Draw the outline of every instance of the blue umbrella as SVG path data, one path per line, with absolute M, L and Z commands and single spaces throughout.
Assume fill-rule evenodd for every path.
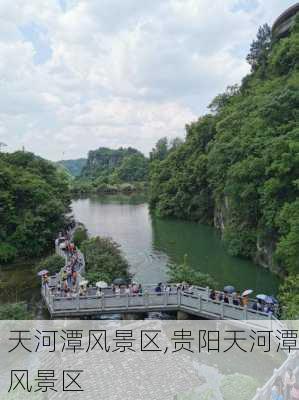
M 225 291 L 223 292 L 229 293 L 230 293 L 230 294 L 235 292 L 236 291 L 234 287 L 230 285 L 226 286 L 225 286 L 223 290 Z
M 273 296 L 270 296 L 274 304 L 278 304 L 279 303 L 277 299 Z
M 274 302 L 271 296 L 267 296 L 265 300 L 266 303 L 269 304 L 274 304 Z
M 264 294 L 259 294 L 255 297 L 260 300 L 264 301 L 270 296 L 268 296 Z

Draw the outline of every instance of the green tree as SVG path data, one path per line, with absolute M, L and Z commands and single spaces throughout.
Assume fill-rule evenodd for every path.
M 86 228 L 83 226 L 81 225 L 76 228 L 74 233 L 73 236 L 73 241 L 76 246 L 80 247 L 82 243 L 83 242 L 88 239 L 88 234 Z
M 87 267 L 86 278 L 90 281 L 94 283 L 97 281 L 103 280 L 110 283 L 116 278 L 129 279 L 129 271 L 128 273 L 129 266 L 120 249 L 120 245 L 111 239 L 103 237 L 96 237 L 85 241 L 81 245 L 81 249 L 85 256 L 86 266 Z
M 264 24 L 264 25 L 259 27 L 256 40 L 253 41 L 251 45 L 249 54 L 247 56 L 247 62 L 251 65 L 252 71 L 256 71 L 258 67 L 264 67 L 268 57 L 268 53 L 270 48 L 271 42 L 271 29 L 268 24 Z
M 59 255 L 55 254 L 50 256 L 49 256 L 44 259 L 39 263 L 37 267 L 37 271 L 45 269 L 46 270 L 48 270 L 50 274 L 58 273 L 61 269 L 65 266 L 66 262 L 65 258 Z

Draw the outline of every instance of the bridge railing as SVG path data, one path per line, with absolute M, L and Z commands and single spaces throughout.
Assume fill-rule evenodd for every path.
M 241 307 L 212 300 L 208 297 L 200 295 L 190 294 L 181 291 L 175 292 L 165 292 L 161 293 L 151 292 L 146 292 L 136 295 L 119 294 L 121 295 L 105 294 L 103 292 L 102 296 L 92 295 L 81 296 L 77 293 L 70 297 L 60 296 L 53 294 L 50 288 L 44 288 L 43 295 L 51 313 L 63 313 L 76 314 L 77 310 L 82 310 L 98 312 L 113 310 L 113 312 L 121 312 L 125 309 L 131 310 L 138 309 L 145 312 L 149 309 L 155 308 L 160 309 L 171 309 L 175 308 L 203 315 L 211 316 L 221 319 L 248 320 L 256 320 L 256 325 L 264 326 L 265 320 L 273 319 L 273 324 L 277 321 L 270 315 Z
M 271 399 L 271 394 L 273 386 L 277 378 L 282 378 L 283 380 L 288 369 L 290 369 L 295 373 L 298 371 L 299 357 L 296 351 L 292 353 L 291 353 L 279 369 L 274 369 L 272 377 L 271 377 L 263 387 L 258 389 L 256 393 L 256 394 L 252 400 L 260 400 Z

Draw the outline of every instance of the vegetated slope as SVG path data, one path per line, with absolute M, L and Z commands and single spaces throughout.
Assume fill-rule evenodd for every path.
M 128 182 L 145 180 L 147 173 L 147 161 L 144 155 L 136 149 L 130 147 L 128 148 L 111 149 L 103 147 L 101 147 L 97 150 L 91 151 L 88 153 L 88 157 L 86 165 L 82 171 L 82 177 L 97 178 L 107 178 L 112 175 L 117 179 Z
M 62 160 L 57 162 L 57 164 L 62 165 L 72 176 L 76 177 L 80 176 L 81 173 L 83 168 L 85 167 L 87 160 L 88 159 L 82 158 L 78 158 L 80 159 Z
M 64 215 L 69 209 L 70 200 L 68 180 L 66 176 L 51 163 L 28 152 L 17 152 L 10 154 L 0 154 L 0 262 L 8 262 L 17 257 L 37 257 L 53 245 L 53 240 L 58 230 L 63 226 L 65 219 Z
M 269 27 L 260 28 L 257 40 L 252 45 L 248 59 L 252 67 L 252 73 L 244 78 L 240 87 L 236 86 L 228 88 L 226 92 L 216 97 L 210 106 L 211 113 L 200 118 L 186 127 L 187 133 L 185 142 L 163 160 L 152 162 L 150 175 L 151 207 L 159 216 L 172 216 L 207 223 L 214 224 L 221 229 L 223 237 L 231 254 L 254 258 L 260 263 L 275 268 L 280 268 L 291 274 L 298 274 L 299 270 L 299 68 L 299 24 L 298 19 L 290 35 L 276 42 L 271 41 Z

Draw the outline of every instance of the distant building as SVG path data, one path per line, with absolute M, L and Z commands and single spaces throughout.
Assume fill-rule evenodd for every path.
M 299 12 L 299 3 L 297 3 L 290 7 L 286 10 L 277 18 L 272 27 L 272 36 L 275 38 L 280 38 L 288 35 L 290 31 L 290 29 L 294 23 L 296 16 Z

